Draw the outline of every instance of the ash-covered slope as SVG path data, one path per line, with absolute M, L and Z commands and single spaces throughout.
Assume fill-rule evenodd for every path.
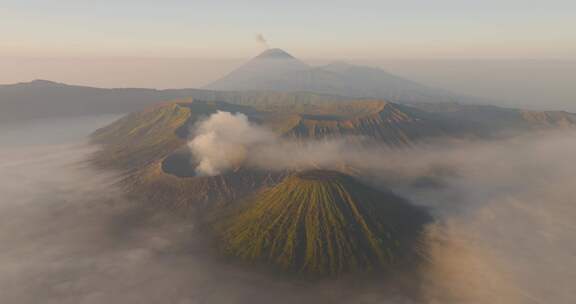
M 244 209 L 216 224 L 223 248 L 226 254 L 248 261 L 271 264 L 285 271 L 315 275 L 334 275 L 349 271 L 356 271 L 386 269 L 416 258 L 423 226 L 431 219 L 426 213 L 393 194 L 376 190 L 361 183 L 350 176 L 333 171 L 313 170 L 299 173 L 289 177 L 276 186 L 260 192 L 248 200 Z

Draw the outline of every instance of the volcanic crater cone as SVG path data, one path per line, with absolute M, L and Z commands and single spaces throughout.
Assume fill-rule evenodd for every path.
M 249 262 L 269 264 L 288 272 L 315 275 L 335 275 L 350 271 L 361 271 L 381 269 L 387 269 L 417 257 L 418 247 L 423 227 L 430 219 L 427 213 L 393 194 L 379 191 L 363 184 L 352 177 L 335 171 L 313 170 L 298 173 L 288 177 L 276 186 L 259 192 L 246 202 L 243 208 L 219 223 L 217 227 L 222 243 L 222 248 L 226 254 Z

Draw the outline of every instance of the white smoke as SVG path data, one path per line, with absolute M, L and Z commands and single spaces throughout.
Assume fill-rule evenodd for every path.
M 246 116 L 240 113 L 235 114 L 219 111 L 205 120 L 198 123 L 195 128 L 195 136 L 188 144 L 197 165 L 196 174 L 212 176 L 244 166 L 276 170 L 330 167 L 337 166 L 344 158 L 351 162 L 354 158 L 358 162 L 363 162 L 360 158 L 356 159 L 350 149 L 346 149 L 345 141 L 341 140 L 306 141 L 297 141 L 281 138 L 270 130 L 250 122 Z
M 264 144 L 272 144 L 275 140 L 275 136 L 271 132 L 250 123 L 244 114 L 233 114 L 226 112 L 219 111 L 197 125 L 196 134 L 193 140 L 189 142 L 189 146 L 194 156 L 199 162 L 195 172 L 200 175 L 217 175 L 225 171 L 241 165 L 250 154 L 251 150 L 255 147 Z

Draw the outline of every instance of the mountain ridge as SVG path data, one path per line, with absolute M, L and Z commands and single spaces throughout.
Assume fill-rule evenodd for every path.
M 193 98 L 211 101 L 222 101 L 241 104 L 259 104 L 286 103 L 294 105 L 321 102 L 337 102 L 346 98 L 332 95 L 298 92 L 291 93 L 254 91 L 248 92 L 220 91 L 196 89 L 171 89 L 161 90 L 145 88 L 101 88 L 78 85 L 65 84 L 46 80 L 39 80 L 30 82 L 0 85 L 0 123 L 10 123 L 38 119 L 110 114 L 125 114 L 141 110 L 159 103 L 177 99 Z
M 348 102 L 307 104 L 296 107 L 291 105 L 247 106 L 223 102 L 195 100 L 188 98 L 148 107 L 143 111 L 132 113 L 93 133 L 91 140 L 104 148 L 95 155 L 99 163 L 122 169 L 128 169 L 166 157 L 185 145 L 190 135 L 189 131 L 199 120 L 219 111 L 224 111 L 244 114 L 253 122 L 276 132 L 278 136 L 300 140 L 317 139 L 338 139 L 360 137 L 392 147 L 402 148 L 412 146 L 423 141 L 437 139 L 475 139 L 511 136 L 534 130 L 558 128 L 576 128 L 576 115 L 560 112 L 529 112 L 518 110 L 487 107 L 458 107 L 449 111 L 431 112 L 412 107 L 379 100 L 353 100 Z
M 508 137 L 520 132 L 561 127 L 576 128 L 576 116 L 537 115 L 527 121 L 523 112 L 510 110 L 498 114 L 502 120 L 495 120 L 493 108 L 478 110 L 474 108 L 447 112 L 429 112 L 403 105 L 382 101 L 352 101 L 348 103 L 310 104 L 306 107 L 278 106 L 260 108 L 222 102 L 184 99 L 153 106 L 126 116 L 92 133 L 91 142 L 101 146 L 92 156 L 90 161 L 99 167 L 121 170 L 124 176 L 120 184 L 131 195 L 135 195 L 143 201 L 153 201 L 160 198 L 167 204 L 188 210 L 202 209 L 229 203 L 263 187 L 273 185 L 288 172 L 283 171 L 277 172 L 242 167 L 211 177 L 197 177 L 195 163 L 187 145 L 192 134 L 191 129 L 201 120 L 218 111 L 244 114 L 253 123 L 269 129 L 279 137 L 297 141 L 335 139 L 353 145 L 370 143 L 396 149 L 415 148 L 420 144 L 433 140 L 458 141 L 490 138 L 509 131 Z M 467 115 L 479 116 L 477 121 L 468 121 Z

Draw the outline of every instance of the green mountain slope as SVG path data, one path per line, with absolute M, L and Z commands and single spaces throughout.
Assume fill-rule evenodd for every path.
M 128 169 L 143 165 L 156 158 L 164 156 L 184 144 L 184 140 L 178 137 L 175 130 L 184 125 L 191 115 L 190 109 L 176 104 L 170 104 L 153 107 L 141 112 L 137 112 L 126 116 L 106 127 L 97 130 L 92 136 L 93 142 L 104 145 L 104 148 L 98 151 L 94 159 L 97 164 L 105 167 L 109 166 L 124 169 Z
M 185 145 L 189 134 L 189 129 L 199 120 L 219 111 L 251 113 L 255 111 L 248 107 L 220 102 L 192 101 L 190 98 L 149 107 L 142 111 L 130 114 L 105 127 L 94 132 L 91 137 L 92 142 L 104 147 L 97 153 L 93 159 L 97 165 L 122 169 L 133 169 L 165 157 L 174 152 Z
M 273 265 L 286 271 L 316 275 L 334 275 L 349 271 L 385 269 L 398 265 L 410 257 L 414 258 L 423 226 L 429 219 L 428 214 L 390 193 L 381 192 L 364 185 L 347 175 L 333 171 L 314 170 L 300 173 L 289 177 L 276 186 L 263 191 L 248 200 L 244 209 L 217 224 L 217 230 L 220 236 L 224 253 L 252 262 L 261 262 Z

